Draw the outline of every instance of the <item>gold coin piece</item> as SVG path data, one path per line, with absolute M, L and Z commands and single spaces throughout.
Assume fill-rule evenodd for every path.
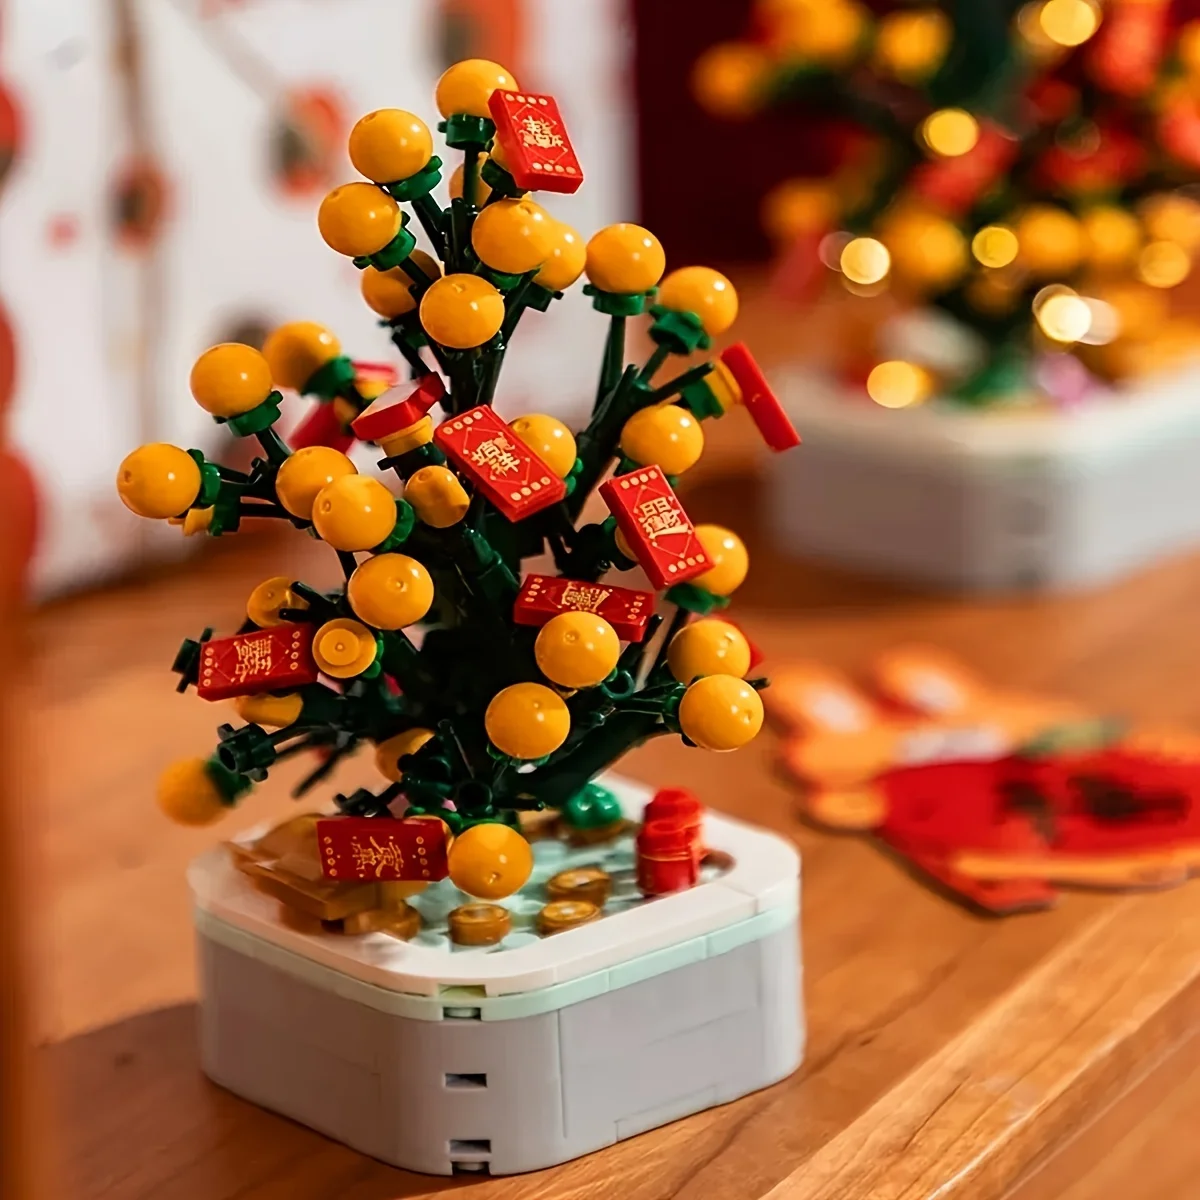
M 608 873 L 598 867 L 581 867 L 560 872 L 551 878 L 546 885 L 547 894 L 552 901 L 584 901 L 602 909 L 611 892 L 612 881 Z
M 600 908 L 595 904 L 585 900 L 556 900 L 543 907 L 537 916 L 537 926 L 540 933 L 547 936 L 576 927 L 600 917 Z
M 501 941 L 511 931 L 511 915 L 505 907 L 496 904 L 476 903 L 460 906 L 449 913 L 449 925 L 451 940 L 458 945 L 492 945 Z

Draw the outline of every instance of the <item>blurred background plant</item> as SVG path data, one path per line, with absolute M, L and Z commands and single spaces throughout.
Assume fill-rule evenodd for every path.
M 972 0 L 868 7 L 853 0 L 758 0 L 743 38 L 710 46 L 693 64 L 692 89 L 707 111 L 733 123 L 780 111 L 823 133 L 816 151 L 763 198 L 761 220 L 777 251 L 776 284 L 792 300 L 809 305 L 831 285 L 865 300 L 888 293 L 887 310 L 920 314 L 920 320 L 886 321 L 880 337 L 848 368 L 878 404 L 898 409 L 940 394 L 971 406 L 1036 397 L 1066 404 L 1087 396 L 1098 382 L 1120 381 L 1193 353 L 1200 340 L 1194 319 L 1174 313 L 1170 293 L 1189 276 L 1200 241 L 1200 22 L 1170 0 Z

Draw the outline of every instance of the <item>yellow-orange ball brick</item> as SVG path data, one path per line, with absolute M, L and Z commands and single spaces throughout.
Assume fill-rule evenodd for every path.
M 469 508 L 470 499 L 456 475 L 446 467 L 432 464 L 421 468 L 410 477 L 405 486 L 405 498 L 415 511 L 418 518 L 425 524 L 435 528 L 447 528 L 463 520 Z
M 488 101 L 493 90 L 514 91 L 519 90 L 519 83 L 506 68 L 492 61 L 483 59 L 469 59 L 454 64 L 439 78 L 435 93 L 435 103 L 443 118 L 461 114 L 490 119 Z
M 654 287 L 661 278 L 665 267 L 665 254 L 660 242 L 650 231 L 632 223 L 617 223 L 599 230 L 587 243 L 585 268 L 589 281 L 600 291 L 618 294 L 641 294 Z
M 577 454 L 576 440 L 564 422 L 545 414 L 527 414 L 510 421 L 511 431 L 542 460 L 554 474 L 565 480 L 575 465 Z
M 326 327 L 312 321 L 295 321 L 279 326 L 268 335 L 263 348 L 263 354 L 273 376 L 280 386 L 297 391 L 302 391 L 316 372 L 341 353 L 341 345 L 336 336 Z
M 816 0 L 805 5 L 793 4 L 777 6 L 776 16 L 762 15 L 769 48 L 783 58 L 830 64 L 842 64 L 850 58 L 861 44 L 869 16 L 865 9 L 849 0 Z
M 760 108 L 765 94 L 765 85 L 772 67 L 770 59 L 761 47 L 748 42 L 717 43 L 704 51 L 694 64 L 691 74 L 692 91 L 702 106 L 713 115 L 730 119 L 749 116 Z
M 360 278 L 360 288 L 363 299 L 376 314 L 388 320 L 392 320 L 417 310 L 417 302 L 411 291 L 413 280 L 400 266 L 382 272 L 373 266 L 367 266 L 362 272 Z M 415 248 L 409 256 L 418 268 L 435 282 L 441 275 L 441 265 L 427 253 Z
M 393 736 L 378 744 L 375 753 L 375 765 L 382 775 L 393 782 L 401 782 L 403 775 L 398 760 L 408 755 L 414 754 L 434 736 L 433 730 L 417 727 Z
M 455 349 L 470 349 L 481 345 L 491 339 L 499 331 L 505 316 L 504 301 L 499 291 L 489 282 L 475 275 L 453 273 L 437 281 L 425 292 L 420 305 L 420 321 L 425 331 L 434 342 Z
M 279 501 L 288 512 L 303 520 L 311 520 L 313 505 L 318 494 L 334 480 L 357 473 L 357 468 L 347 456 L 333 448 L 315 445 L 297 450 L 280 466 L 276 476 L 275 489 Z
M 1169 304 L 1162 291 L 1133 281 L 1119 280 L 1099 284 L 1090 289 L 1095 298 L 1113 307 L 1116 311 L 1121 332 L 1121 342 L 1149 340 L 1159 332 L 1169 316 Z
M 728 597 L 743 583 L 748 572 L 749 558 L 745 545 L 738 535 L 729 529 L 711 524 L 696 525 L 696 533 L 712 565 L 709 570 L 692 581 L 697 586 L 715 595 Z
M 892 275 L 899 283 L 921 291 L 941 291 L 951 286 L 965 274 L 970 264 L 970 252 L 967 240 L 957 226 L 944 218 L 921 209 L 899 210 L 886 217 L 880 225 L 879 238 L 888 251 Z
M 709 750 L 721 752 L 735 750 L 751 741 L 761 729 L 764 716 L 763 704 L 756 690 L 740 678 L 730 675 L 717 674 L 703 677 L 688 687 L 680 703 L 678 717 L 683 733 L 696 745 Z
M 1017 263 L 1036 277 L 1053 278 L 1068 274 L 1078 267 L 1087 249 L 1083 227 L 1073 215 L 1053 205 L 1030 205 L 1017 219 L 1014 226 L 1019 246 Z
M 480 212 L 472 227 L 472 245 L 480 260 L 495 271 L 507 274 L 523 274 L 541 266 L 550 255 L 554 240 L 552 219 L 533 199 L 501 199 L 489 205 Z
M 190 388 L 195 401 L 215 417 L 232 418 L 250 411 L 264 402 L 273 390 L 272 370 L 263 355 L 251 347 L 238 343 L 225 343 L 207 349 L 193 364 L 190 376 Z
M 312 518 L 317 534 L 335 549 L 350 552 L 370 550 L 383 543 L 393 531 L 397 517 L 395 499 L 385 486 L 374 478 L 355 474 L 340 477 L 319 492 L 313 506 Z
M 574 689 L 597 686 L 615 670 L 620 653 L 620 641 L 612 626 L 604 619 L 594 614 L 574 611 L 561 613 L 548 621 L 539 632 L 535 644 L 535 657 L 539 668 L 546 677 L 563 688 Z
M 672 640 L 668 649 L 668 666 L 677 681 L 688 684 L 698 677 L 719 674 L 744 677 L 751 667 L 751 651 L 748 641 L 736 626 L 717 618 L 707 618 L 686 625 Z
M 1099 271 L 1113 271 L 1127 266 L 1135 260 L 1141 247 L 1142 233 L 1140 224 L 1132 214 L 1117 206 L 1099 205 L 1087 210 L 1080 219 L 1087 247 L 1087 260 L 1089 265 Z
M 356 170 L 374 182 L 382 184 L 405 180 L 421 171 L 428 165 L 433 153 L 432 135 L 426 123 L 410 111 L 389 108 L 377 110 L 362 117 L 351 130 L 348 146 L 350 159 Z
M 337 618 L 321 624 L 313 638 L 312 651 L 315 662 L 322 672 L 334 678 L 344 679 L 356 677 L 371 667 L 378 653 L 378 646 L 374 634 L 361 622 L 347 618 Z
M 527 760 L 539 759 L 553 752 L 566 740 L 570 730 L 570 715 L 566 704 L 556 692 L 542 684 L 526 682 L 512 685 L 503 689 L 491 699 L 485 713 L 485 727 L 492 744 L 502 753 L 516 759 Z
M 761 205 L 762 222 L 764 230 L 771 239 L 783 243 L 788 243 L 800 235 L 826 231 L 833 226 L 840 209 L 837 192 L 829 183 L 807 178 L 795 178 L 779 183 L 767 193 Z
M 247 599 L 246 612 L 249 619 L 261 628 L 274 627 L 284 622 L 280 611 L 285 608 L 308 609 L 308 602 L 291 592 L 292 578 L 282 575 L 269 578 L 254 588 Z
M 625 457 L 640 466 L 657 465 L 668 475 L 679 475 L 691 468 L 702 456 L 705 443 L 700 421 L 688 410 L 679 405 L 665 404 L 639 410 L 624 424 L 619 446 Z
M 156 799 L 159 809 L 175 823 L 190 826 L 204 826 L 216 822 L 230 809 L 225 797 L 214 781 L 203 758 L 189 758 L 172 763 L 160 776 L 157 784 Z
M 347 585 L 347 595 L 351 608 L 361 620 L 378 629 L 387 630 L 402 629 L 424 618 L 433 602 L 434 586 L 428 571 L 422 563 L 407 555 L 395 553 L 378 554 L 364 562 L 352 573 Z
M 482 206 L 487 200 L 491 193 L 491 187 L 481 178 L 479 173 L 490 156 L 495 158 L 494 154 L 481 153 L 476 164 L 476 172 L 474 196 L 474 201 L 477 206 Z M 465 163 L 455 167 L 448 181 L 448 191 L 451 199 L 457 199 L 463 197 L 463 188 L 465 169 Z
M 379 252 L 393 240 L 402 228 L 402 215 L 399 205 L 391 196 L 373 184 L 357 182 L 343 185 L 332 190 L 322 201 L 318 211 L 318 227 L 324 241 L 335 251 L 348 257 L 368 256 Z
M 181 516 L 168 518 L 167 523 L 181 528 L 184 537 L 190 537 L 206 532 L 210 529 L 215 509 L 211 506 L 206 508 L 192 508 Z
M 657 304 L 671 310 L 693 312 L 699 317 L 705 333 L 716 337 L 732 326 L 738 314 L 738 296 L 733 284 L 720 272 L 701 266 L 692 266 L 673 271 L 662 280 L 656 300 Z
M 875 61 L 881 69 L 906 83 L 915 84 L 927 78 L 941 65 L 952 40 L 953 29 L 949 19 L 940 9 L 930 8 L 888 13 L 879 20 L 874 49 Z
M 556 292 L 564 291 L 575 283 L 583 272 L 586 262 L 586 244 L 576 230 L 562 222 L 555 221 L 553 225 L 550 251 L 541 268 L 535 276 L 533 282 L 549 291 Z
M 1190 253 L 1200 249 L 1200 203 L 1184 195 L 1168 192 L 1146 197 L 1138 206 L 1138 211 L 1150 240 L 1175 242 Z
M 197 462 L 182 449 L 166 443 L 151 443 L 140 447 L 126 456 L 119 466 L 117 477 L 118 494 L 126 507 L 139 516 L 151 519 L 165 519 L 176 517 L 189 508 L 199 494 L 201 487 L 201 474 Z
M 238 697 L 234 702 L 235 711 L 242 720 L 268 728 L 286 728 L 295 722 L 301 714 L 303 707 L 302 697 L 297 692 L 281 696 L 265 694 Z
M 448 872 L 454 885 L 472 897 L 487 900 L 499 900 L 511 895 L 523 886 L 532 872 L 533 857 L 530 845 L 520 833 L 506 825 L 489 822 L 470 827 L 455 839 L 448 856 Z

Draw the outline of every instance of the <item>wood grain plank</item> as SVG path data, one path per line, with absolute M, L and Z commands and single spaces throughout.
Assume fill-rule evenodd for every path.
M 1146 1074 L 1093 1123 L 1026 1175 L 1004 1200 L 1173 1200 L 1191 1200 L 1200 1176 L 1200 1141 L 1191 1135 L 1200 1106 L 1200 1028 L 1156 1062 L 1146 1062 Z
M 1099 1113 L 1144 1073 L 1144 1065 L 1181 1041 L 1200 1022 L 1200 905 L 1193 891 L 1182 890 L 1160 896 L 1126 900 L 1111 906 L 962 1033 L 768 1193 L 769 1200 L 913 1200 L 920 1198 L 988 1200 L 1004 1195 L 1028 1163 Z

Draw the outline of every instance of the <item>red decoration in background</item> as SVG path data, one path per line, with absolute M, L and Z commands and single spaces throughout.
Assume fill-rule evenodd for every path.
M 310 87 L 296 90 L 285 96 L 281 110 L 276 116 L 270 135 L 270 160 L 272 176 L 278 187 L 289 197 L 296 198 L 324 192 L 336 182 L 348 128 L 344 104 L 340 96 L 326 88 Z
M 142 249 L 154 243 L 161 233 L 168 214 L 168 184 L 165 176 L 155 161 L 148 156 L 136 155 L 123 165 L 117 174 L 113 190 L 111 218 L 118 245 L 125 249 Z
M 630 548 L 655 588 L 659 589 L 688 581 L 707 571 L 711 564 L 690 520 L 659 467 L 650 466 L 610 479 L 598 489 Z
M 1168 104 L 1159 115 L 1157 132 L 1162 145 L 1170 154 L 1181 162 L 1193 168 L 1200 168 L 1200 108 L 1194 99 L 1183 97 Z
M 1085 60 L 1088 73 L 1101 86 L 1119 95 L 1131 98 L 1141 97 L 1154 85 L 1164 55 L 1170 20 L 1170 0 L 1116 0 L 1107 6 L 1098 32 L 1085 47 Z
M 548 95 L 497 90 L 491 93 L 488 104 L 504 156 L 504 164 L 520 188 L 565 193 L 574 193 L 583 181 L 583 173 L 554 98 Z
M 304 624 L 285 623 L 267 629 L 207 641 L 202 645 L 197 692 L 205 700 L 218 700 L 279 690 L 291 690 L 317 681 L 319 672 L 312 654 L 313 626 Z
M 487 498 L 509 521 L 516 522 L 560 501 L 566 494 L 566 486 L 532 450 L 517 438 L 490 406 L 480 406 L 439 425 L 433 439 L 454 465 L 477 486 Z
M 437 817 L 383 818 L 333 817 L 316 822 L 316 831 L 323 876 L 334 880 L 413 881 L 435 881 L 446 877 L 448 870 L 445 827 Z
M 805 231 L 793 238 L 781 256 L 774 270 L 771 281 L 774 292 L 783 300 L 791 303 L 808 304 L 818 297 L 826 278 L 827 269 L 820 259 L 820 246 L 829 229 L 816 231 Z
M 0 189 L 4 185 L 21 149 L 24 130 L 19 110 L 12 92 L 7 86 L 0 82 Z
M 1092 126 L 1090 145 L 1056 144 L 1047 149 L 1037 161 L 1037 174 L 1043 185 L 1070 192 L 1087 192 L 1113 189 L 1141 174 L 1146 166 L 1148 156 L 1140 141 L 1122 130 L 1111 127 Z
M 49 217 L 46 228 L 46 241 L 51 248 L 62 249 L 70 246 L 78 239 L 80 231 L 80 223 L 78 215 L 73 213 L 58 213 Z
M 314 405 L 288 437 L 291 449 L 296 450 L 310 446 L 325 446 L 346 453 L 355 442 L 355 435 L 344 427 L 330 403 L 319 403 Z
M 972 149 L 965 154 L 924 163 L 913 170 L 908 184 L 912 193 L 951 215 L 964 213 L 998 180 L 1015 160 L 1019 150 L 1017 140 L 994 125 L 981 124 L 978 140 Z
M 872 673 L 886 703 L 907 706 L 907 715 L 894 715 L 832 673 L 804 664 L 776 679 L 782 698 L 771 705 L 773 715 L 799 728 L 785 748 L 785 764 L 805 787 L 805 808 L 817 820 L 834 828 L 867 830 L 955 894 L 995 913 L 1053 904 L 1060 885 L 1130 888 L 1176 884 L 1200 868 L 1200 735 L 1168 730 L 1136 730 L 1124 735 L 1082 710 L 1038 697 L 989 689 L 941 654 L 901 649 L 884 657 Z M 903 765 L 919 756 L 921 765 Z
M 4 515 L 4 532 L 0 539 L 0 610 L 11 612 L 23 599 L 28 580 L 27 576 L 36 548 L 38 533 L 38 502 L 36 482 L 32 472 L 23 459 L 11 449 L 0 446 L 0 510 Z
M 569 611 L 590 611 L 607 621 L 621 639 L 632 642 L 641 642 L 645 636 L 647 623 L 654 610 L 655 594 L 619 587 L 605 583 L 580 582 L 563 577 L 554 577 L 532 574 L 524 579 L 514 606 L 514 621 L 519 625 L 540 626 L 561 613 Z
M 15 392 L 16 370 L 16 344 L 12 325 L 2 304 L 0 304 L 0 420 L 4 416 Z

